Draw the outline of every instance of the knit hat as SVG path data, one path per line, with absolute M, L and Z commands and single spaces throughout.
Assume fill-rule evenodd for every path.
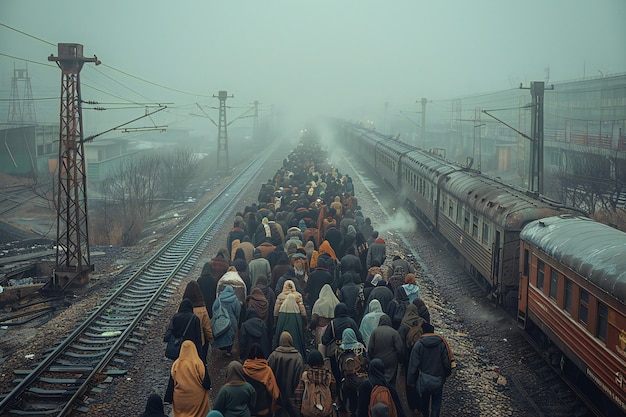
M 416 279 L 415 274 L 409 273 L 405 275 L 405 284 L 415 284 L 416 286 Z
M 381 238 L 376 238 L 374 242 L 374 243 L 385 244 L 385 240 Z

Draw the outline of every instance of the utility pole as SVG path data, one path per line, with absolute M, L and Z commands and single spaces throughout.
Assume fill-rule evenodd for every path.
M 477 166 L 477 170 L 481 172 L 482 150 L 482 128 L 483 124 L 481 122 L 481 110 L 478 106 L 475 109 L 474 140 L 475 142 L 474 145 L 474 151 L 478 156 Z
M 11 99 L 9 107 L 7 122 L 9 126 L 20 126 L 36 124 L 36 118 L 31 83 L 27 68 L 19 69 L 14 67 L 14 74 L 11 83 Z M 20 94 L 20 85 L 23 85 L 23 89 L 22 94 Z
M 531 149 L 529 173 L 529 190 L 543 194 L 543 187 L 544 177 L 543 173 L 544 163 L 543 159 L 544 137 L 544 128 L 543 119 L 545 83 L 540 81 L 531 82 L 530 90 L 532 99 L 531 138 Z
M 217 97 L 220 101 L 218 127 L 217 160 L 217 173 L 229 173 L 228 141 L 226 115 L 226 99 L 235 97 L 232 95 L 228 96 L 227 91 L 219 91 L 217 96 L 213 95 L 213 97 Z
M 423 149 L 426 150 L 426 128 L 425 130 L 426 122 L 426 110 L 427 98 L 421 98 L 422 111 L 421 120 L 421 137 L 423 144 Z
M 384 104 L 384 117 L 383 126 L 383 130 L 386 134 L 388 131 L 387 119 L 389 103 L 386 101 Z
M 256 100 L 253 102 L 254 108 L 253 131 L 253 140 L 254 142 L 258 141 L 258 112 L 259 102 L 260 101 Z
M 56 260 L 52 285 L 58 288 L 66 288 L 77 276 L 81 282 L 86 282 L 93 267 L 90 261 L 88 226 L 86 164 L 84 150 L 80 82 L 80 72 L 85 62 L 101 63 L 97 58 L 87 58 L 83 56 L 83 45 L 72 43 L 58 43 L 58 57 L 50 55 L 47 61 L 55 61 L 62 71 L 60 124 L 58 166 L 57 221 Z

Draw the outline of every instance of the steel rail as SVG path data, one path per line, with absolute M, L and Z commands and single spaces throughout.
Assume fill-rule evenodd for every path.
M 65 405 L 49 410 L 30 411 L 26 410 L 8 409 L 9 413 L 24 415 L 49 415 L 66 416 L 72 411 L 77 401 L 87 389 L 93 377 L 102 371 L 121 350 L 136 328 L 177 275 L 187 274 L 223 222 L 219 223 L 233 210 L 240 191 L 249 185 L 271 153 L 269 149 L 251 163 L 221 191 L 219 195 L 190 220 L 137 270 L 105 301 L 31 371 L 0 402 L 0 412 L 4 412 L 18 400 L 43 374 L 51 369 L 52 364 L 67 352 L 69 348 L 79 341 L 90 344 L 104 344 L 111 342 L 109 346 L 99 348 L 87 346 L 82 348 L 97 353 L 83 355 L 85 359 L 93 355 L 102 356 L 97 363 L 85 366 L 89 375 L 76 380 L 71 398 L 65 401 Z M 115 303 L 132 292 L 135 298 L 142 299 L 143 305 L 115 308 Z M 91 341 L 80 340 L 82 336 L 86 336 L 88 330 L 93 328 L 104 330 L 98 334 L 88 334 L 97 340 Z M 115 334 L 114 340 L 106 340 L 104 335 L 108 329 Z M 134 285 L 144 286 L 143 291 L 133 289 Z M 122 314 L 117 316 L 109 314 L 116 311 Z M 132 319 L 124 316 L 135 315 Z M 141 291 L 149 293 L 141 296 Z

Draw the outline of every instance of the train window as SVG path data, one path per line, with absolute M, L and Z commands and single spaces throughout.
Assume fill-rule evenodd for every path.
M 582 289 L 580 289 L 579 310 L 579 321 L 583 322 L 584 324 L 588 323 L 588 310 L 589 296 L 588 292 Z
M 596 336 L 601 340 L 606 342 L 608 325 L 608 310 L 607 306 L 601 303 L 598 303 L 598 319 L 597 332 Z
M 461 220 L 462 212 L 461 207 L 458 207 L 457 212 L 456 224 L 461 225 Z
M 573 288 L 573 284 L 570 280 L 566 279 L 565 282 L 565 310 L 569 312 L 571 315 L 572 311 L 572 306 Z
M 489 224 L 485 222 L 483 223 L 482 234 L 482 242 L 485 246 L 488 243 L 489 239 Z
M 478 229 L 479 231 L 478 224 L 478 219 L 476 216 L 472 216 L 472 236 L 477 239 L 478 237 Z
M 545 265 L 543 261 L 539 260 L 538 262 L 537 269 L 537 288 L 543 291 L 544 283 L 544 271 Z
M 449 202 L 448 213 L 450 218 L 454 219 L 454 203 L 452 199 L 453 198 L 449 198 Z
M 552 269 L 551 271 L 550 288 L 550 297 L 556 300 L 558 295 L 558 272 Z
M 464 231 L 469 233 L 470 218 L 470 214 L 468 209 L 465 209 L 464 224 Z

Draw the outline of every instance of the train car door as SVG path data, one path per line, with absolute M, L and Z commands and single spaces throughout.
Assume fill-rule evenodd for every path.
M 528 301 L 528 290 L 530 270 L 530 252 L 523 242 L 521 242 L 520 249 L 521 251 L 519 272 L 520 276 L 519 278 L 518 301 L 518 311 L 517 318 L 518 326 L 525 330 L 527 317 Z

